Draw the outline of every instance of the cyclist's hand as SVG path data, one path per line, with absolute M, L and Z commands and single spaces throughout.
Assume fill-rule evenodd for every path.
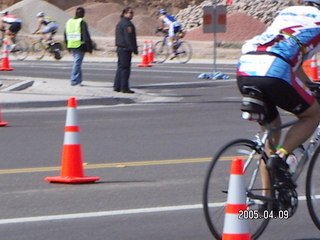
M 157 28 L 155 32 L 156 33 L 164 31 L 163 30 L 163 28 Z

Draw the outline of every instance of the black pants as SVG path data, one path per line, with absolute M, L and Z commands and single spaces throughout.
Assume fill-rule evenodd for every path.
M 114 90 L 116 91 L 120 91 L 124 92 L 129 90 L 129 79 L 131 70 L 131 66 L 132 52 L 126 49 L 119 48 L 117 49 L 118 61 L 117 70 L 114 82 Z

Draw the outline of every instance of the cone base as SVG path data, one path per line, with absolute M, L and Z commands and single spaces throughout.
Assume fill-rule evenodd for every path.
M 0 127 L 5 126 L 9 125 L 8 124 L 8 122 L 0 122 Z
M 61 183 L 85 183 L 94 182 L 100 180 L 100 178 L 98 177 L 86 177 L 88 176 L 82 177 L 68 177 L 57 176 L 53 177 L 47 177 L 44 179 L 45 181 Z
M 152 67 L 152 65 L 148 64 L 139 64 L 136 66 L 141 67 Z
M 0 71 L 11 71 L 15 69 L 12 68 L 0 68 Z

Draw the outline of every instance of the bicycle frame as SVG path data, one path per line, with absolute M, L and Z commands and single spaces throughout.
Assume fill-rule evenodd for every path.
M 320 142 L 320 123 L 312 136 L 309 140 L 307 145 L 300 159 L 299 160 L 296 170 L 292 176 L 293 181 L 297 181 L 303 170 L 306 165 L 313 155 L 315 148 L 316 150 Z M 261 151 L 260 155 L 265 154 L 269 155 L 265 152 L 265 146 L 268 140 L 269 140 L 270 145 L 272 150 L 275 151 L 276 149 L 271 139 L 271 134 L 275 131 L 286 128 L 290 126 L 291 126 L 299 120 L 294 120 L 289 122 L 288 122 L 281 125 L 277 127 L 270 128 L 270 127 L 266 125 L 266 130 L 262 135 L 261 137 L 259 133 L 256 134 L 256 138 L 255 141 L 257 144 L 257 148 L 261 150 Z M 244 168 L 245 170 L 250 163 L 250 161 L 249 161 L 245 164 Z M 250 183 L 249 187 L 253 185 L 253 182 L 252 184 Z M 253 176 L 254 180 L 255 176 Z M 258 172 L 258 168 L 257 171 L 255 172 Z

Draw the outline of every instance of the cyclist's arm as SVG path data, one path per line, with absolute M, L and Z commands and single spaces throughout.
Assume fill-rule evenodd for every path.
M 38 25 L 36 29 L 33 33 L 33 34 L 37 33 L 40 29 L 42 25 L 42 20 L 38 20 Z
M 159 29 L 166 29 L 167 27 L 165 23 L 164 22 L 164 17 L 166 16 L 160 16 L 159 19 Z

